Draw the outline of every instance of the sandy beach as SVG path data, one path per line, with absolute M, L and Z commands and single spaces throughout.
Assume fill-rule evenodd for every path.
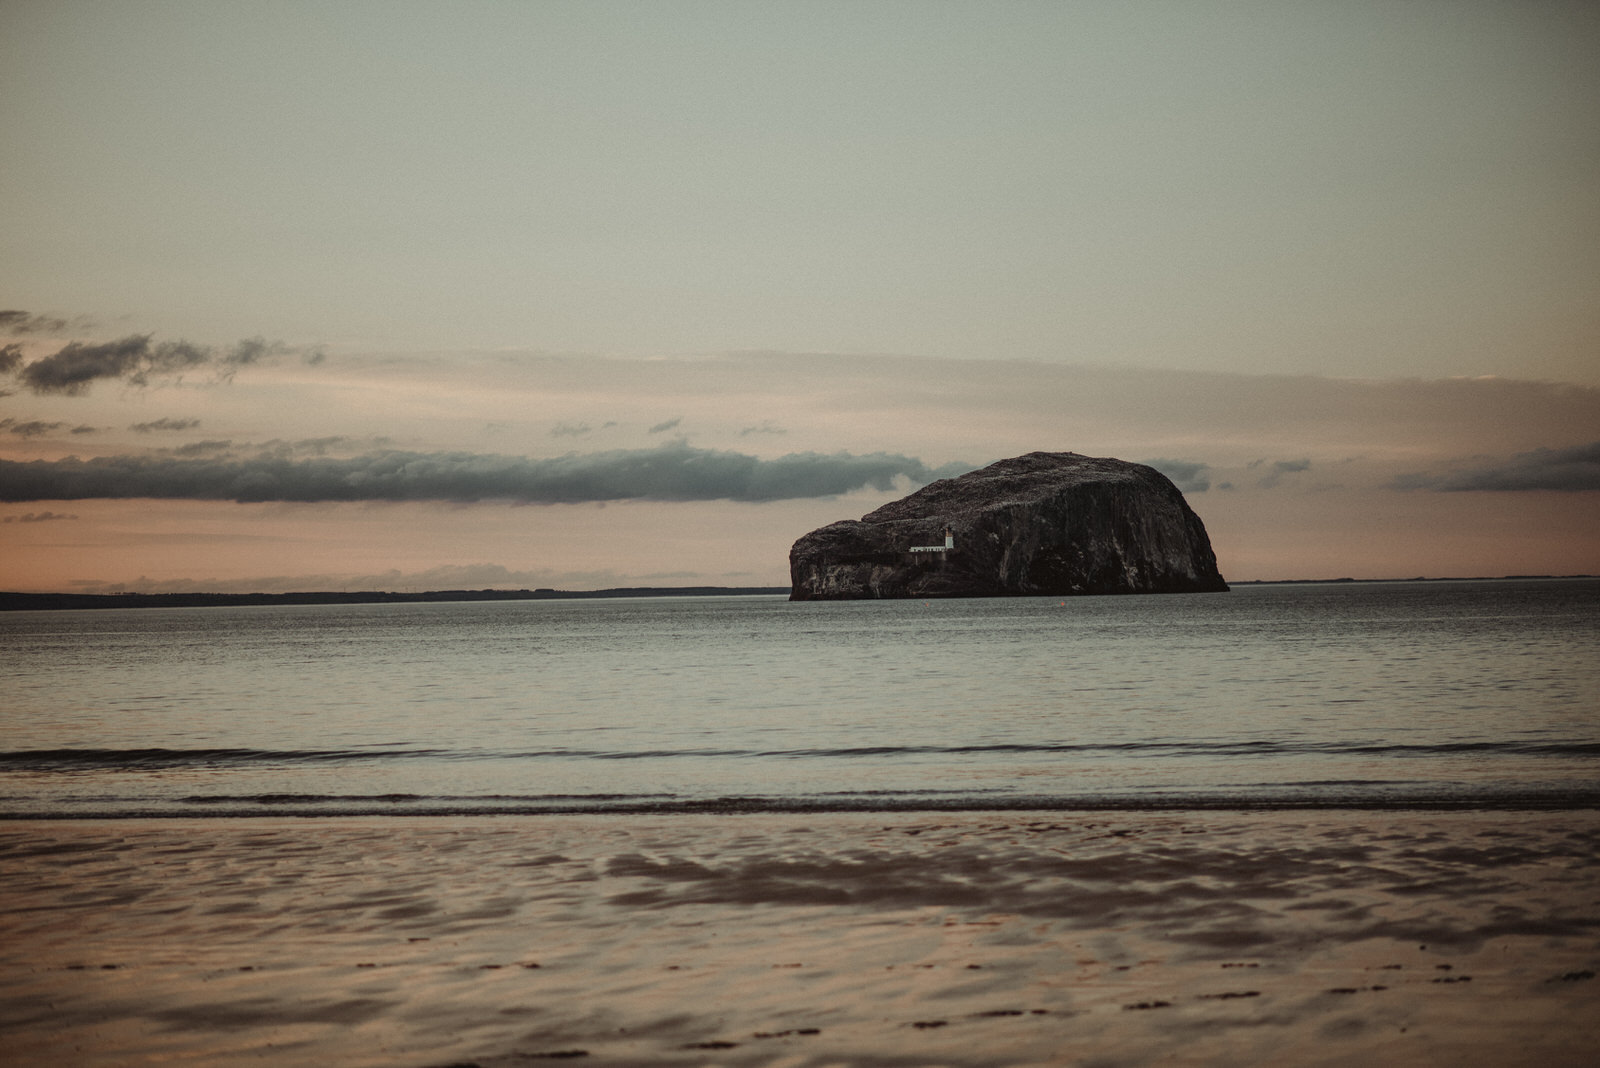
M 1259 813 L 1006 813 L 414 819 L 378 818 L 13 822 L 0 825 L 0 1028 L 7 1064 L 517 1065 L 566 1060 L 598 1065 L 1465 1064 L 1589 1065 L 1600 1041 L 1600 812 L 1448 813 L 1343 811 Z

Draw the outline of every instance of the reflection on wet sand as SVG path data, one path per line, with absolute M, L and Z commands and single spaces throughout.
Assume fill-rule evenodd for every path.
M 1600 1035 L 1600 812 L 1533 813 L 1166 813 L 758 816 L 51 822 L 0 825 L 0 1022 L 14 1063 L 122 1064 L 164 1058 L 299 1064 L 496 1066 L 563 1058 L 597 1064 L 862 1065 L 1401 1063 L 1586 1064 Z

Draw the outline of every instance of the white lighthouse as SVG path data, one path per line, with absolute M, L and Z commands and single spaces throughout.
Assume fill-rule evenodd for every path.
M 909 551 L 913 553 L 935 552 L 944 553 L 953 550 L 954 546 L 953 532 L 948 526 L 945 530 L 945 537 L 943 545 L 917 546 L 910 547 Z

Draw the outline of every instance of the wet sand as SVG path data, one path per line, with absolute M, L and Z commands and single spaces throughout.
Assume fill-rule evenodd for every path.
M 485 817 L 0 823 L 0 1044 L 10 1065 L 270 1064 L 285 1065 L 702 1065 L 1590 1065 L 1600 1042 L 1600 812 L 1401 813 L 1397 812 Z

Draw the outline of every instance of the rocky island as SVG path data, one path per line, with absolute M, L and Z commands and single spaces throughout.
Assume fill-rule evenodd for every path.
M 823 600 L 1227 591 L 1204 527 L 1171 480 L 1147 465 L 1071 453 L 1033 452 L 951 479 L 937 481 L 862 517 L 820 527 L 797 540 L 790 551 L 791 600 Z

